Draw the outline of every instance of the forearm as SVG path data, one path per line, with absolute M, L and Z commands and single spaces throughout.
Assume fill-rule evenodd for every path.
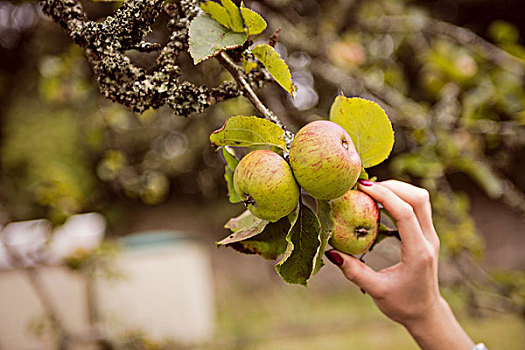
M 424 350 L 448 350 L 452 349 L 459 350 L 472 350 L 475 344 L 465 332 L 458 322 L 448 304 L 444 299 L 440 299 L 440 301 L 432 311 L 422 320 L 414 320 L 403 324 L 419 345 Z

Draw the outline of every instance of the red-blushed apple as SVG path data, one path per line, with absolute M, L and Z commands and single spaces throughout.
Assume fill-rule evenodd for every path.
M 367 251 L 376 239 L 379 231 L 380 210 L 375 200 L 365 193 L 357 190 L 350 190 L 344 196 L 330 201 L 330 204 L 334 226 L 333 233 L 328 243 L 334 248 L 344 253 L 351 254 L 361 254 Z
M 313 197 L 326 200 L 338 198 L 346 193 L 356 183 L 361 171 L 361 160 L 348 133 L 339 125 L 330 121 L 322 120 L 309 123 L 299 130 L 292 143 L 290 150 L 290 163 L 294 176 L 301 187 Z
M 290 167 L 286 161 L 278 154 L 269 150 L 257 150 L 251 152 L 241 159 L 234 172 L 233 180 L 235 189 L 239 195 L 243 198 L 246 206 L 251 213 L 261 219 L 274 222 L 287 215 L 292 212 L 298 203 L 300 192 Z

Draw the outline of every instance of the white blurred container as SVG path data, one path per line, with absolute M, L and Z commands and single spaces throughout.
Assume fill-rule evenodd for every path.
M 79 249 L 89 251 L 97 247 L 103 239 L 106 227 L 106 222 L 103 216 L 97 213 L 88 213 L 71 216 L 62 226 L 56 227 L 52 234 L 51 223 L 46 219 L 15 222 L 6 225 L 0 232 L 1 237 L 0 244 L 0 270 L 14 268 L 12 258 L 6 248 L 7 245 L 12 254 L 16 255 L 18 262 L 24 266 L 35 266 L 43 264 L 58 264 L 65 258 L 72 255 Z
M 6 249 L 3 243 L 9 247 L 12 253 L 16 254 L 19 262 L 24 266 L 36 266 L 42 259 L 43 252 L 51 233 L 51 224 L 48 220 L 42 219 L 36 220 L 13 222 L 5 226 L 0 232 L 3 237 L 0 241 L 0 269 L 6 269 L 13 268 L 11 258 Z
M 104 333 L 116 338 L 133 331 L 142 331 L 150 338 L 156 340 L 172 340 L 189 345 L 207 342 L 212 338 L 214 329 L 214 312 L 211 269 L 208 253 L 201 245 L 179 233 L 171 231 L 162 232 L 146 232 L 129 236 L 123 239 L 124 250 L 118 260 L 116 268 L 124 273 L 125 279 L 115 281 L 97 280 L 96 291 L 99 313 L 102 320 L 101 327 Z
M 89 213 L 85 214 L 80 214 L 72 216 L 61 226 L 55 229 L 51 242 L 49 243 L 47 261 L 49 263 L 59 263 L 65 258 L 74 254 L 79 249 L 89 251 L 97 247 L 103 239 L 106 227 L 106 222 L 103 216 L 97 213 Z

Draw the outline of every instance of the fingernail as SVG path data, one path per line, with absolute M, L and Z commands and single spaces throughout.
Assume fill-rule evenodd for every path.
M 340 254 L 339 254 L 334 250 L 330 250 L 325 252 L 326 257 L 334 264 L 338 266 L 341 266 L 344 262 L 344 260 Z
M 363 179 L 359 179 L 358 181 L 361 185 L 366 186 L 372 186 L 373 184 L 374 183 L 368 180 Z

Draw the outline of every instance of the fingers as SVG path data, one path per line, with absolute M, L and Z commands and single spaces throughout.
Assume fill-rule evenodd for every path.
M 359 189 L 368 194 L 381 204 L 392 215 L 396 222 L 402 243 L 403 250 L 410 254 L 413 253 L 417 254 L 425 247 L 426 241 L 419 223 L 412 206 L 401 198 L 387 187 L 382 185 L 382 183 L 373 183 L 369 182 L 365 185 L 359 184 Z
M 432 212 L 429 194 L 427 190 L 400 181 L 392 180 L 381 182 L 381 185 L 388 188 L 403 200 L 412 206 L 421 227 L 423 234 L 434 246 L 439 247 L 439 239 L 433 225 L 432 216 Z
M 333 250 L 328 250 L 325 254 L 329 260 L 340 268 L 347 279 L 348 279 L 364 290 L 373 297 L 380 294 L 384 284 L 382 282 L 382 276 L 365 264 L 352 256 Z

